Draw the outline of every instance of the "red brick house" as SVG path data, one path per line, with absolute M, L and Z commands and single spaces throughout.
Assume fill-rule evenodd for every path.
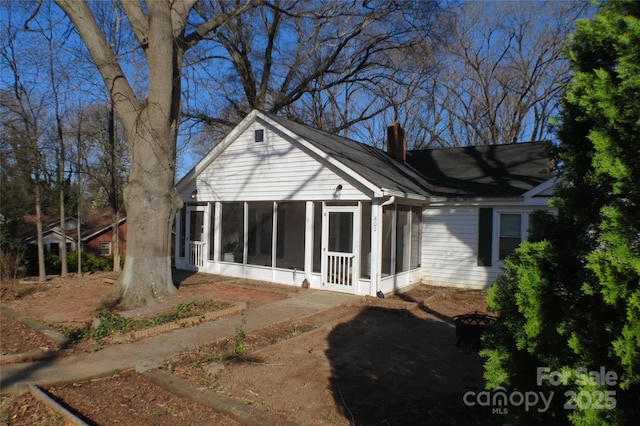
M 107 256 L 113 254 L 114 249 L 113 244 L 112 214 L 108 212 L 89 218 L 84 225 L 84 229 L 82 233 L 82 248 L 85 253 L 90 253 L 96 256 Z M 126 253 L 127 229 L 126 217 L 123 217 L 118 220 L 119 226 L 118 232 L 119 240 L 119 249 L 121 254 Z
M 113 218 L 111 212 L 104 212 L 92 216 L 82 221 L 80 225 L 82 249 L 84 253 L 90 253 L 98 257 L 113 254 L 112 222 Z M 59 218 L 54 216 L 46 216 L 42 218 L 43 224 L 43 240 L 46 250 L 58 255 L 62 231 Z M 68 252 L 77 251 L 77 219 L 69 216 L 65 221 L 64 229 Z M 21 233 L 22 241 L 28 244 L 37 244 L 35 216 L 27 216 L 22 218 L 23 228 Z M 119 249 L 121 254 L 126 253 L 127 233 L 126 217 L 121 217 L 119 221 Z

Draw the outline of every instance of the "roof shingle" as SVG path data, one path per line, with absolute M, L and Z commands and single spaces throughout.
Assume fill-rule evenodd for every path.
M 406 163 L 393 158 L 383 150 L 332 134 L 271 114 L 264 113 L 267 117 L 300 136 L 330 156 L 382 189 L 408 194 L 427 196 L 431 195 L 456 198 L 461 197 L 517 197 L 546 181 L 554 176 L 550 142 L 533 142 L 512 144 L 408 151 Z

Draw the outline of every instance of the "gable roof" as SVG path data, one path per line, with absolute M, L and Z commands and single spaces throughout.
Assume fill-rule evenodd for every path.
M 109 211 L 106 211 L 92 216 L 88 218 L 81 229 L 82 241 L 86 242 L 108 231 L 112 231 L 113 213 Z M 123 215 L 119 217 L 118 226 L 122 225 L 126 220 L 126 216 Z
M 274 121 L 288 128 L 331 156 L 381 188 L 393 191 L 449 197 L 518 197 L 553 177 L 552 146 L 550 142 L 532 142 L 511 144 L 407 151 L 407 164 L 392 157 L 383 150 L 332 134 L 270 114 L 265 114 Z
M 553 146 L 550 142 L 529 142 L 512 144 L 447 148 L 413 151 L 407 152 L 407 162 L 421 172 L 427 182 L 431 194 L 448 197 L 518 197 L 547 181 L 555 176 L 553 172 L 552 150 Z
M 83 243 L 107 231 L 111 230 L 112 216 L 111 212 L 106 211 L 92 215 L 86 219 L 81 224 L 81 236 Z M 37 237 L 37 219 L 35 215 L 27 215 L 20 218 L 21 223 L 18 238 L 27 242 L 34 241 Z M 60 224 L 59 216 L 42 216 L 43 230 L 43 236 L 51 233 L 62 234 L 54 228 Z M 77 238 L 77 228 L 72 230 L 67 230 L 66 235 L 67 239 L 75 241 Z M 76 217 L 68 217 L 64 220 L 77 222 Z M 126 221 L 126 216 L 119 219 L 119 225 Z
M 407 162 L 397 160 L 381 149 L 339 136 L 263 111 L 254 110 L 243 120 L 175 185 L 178 191 L 182 191 L 240 134 L 256 121 L 272 126 L 295 140 L 302 148 L 315 155 L 319 161 L 325 161 L 346 171 L 352 176 L 378 188 L 380 194 L 423 199 L 428 199 L 433 196 L 452 198 L 492 198 L 521 197 L 538 186 L 554 177 L 550 142 L 537 142 L 456 148 L 441 148 L 407 152 Z
M 372 146 L 363 144 L 350 139 L 328 133 L 272 114 L 264 113 L 268 118 L 298 135 L 329 156 L 343 164 L 365 179 L 389 194 L 402 195 L 416 195 L 427 196 L 429 192 L 423 176 L 411 166 L 390 156 L 384 151 Z

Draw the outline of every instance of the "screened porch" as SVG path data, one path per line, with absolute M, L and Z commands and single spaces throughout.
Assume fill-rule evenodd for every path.
M 398 204 L 383 205 L 376 202 L 219 202 L 186 204 L 176 217 L 176 266 L 180 268 L 300 286 L 305 279 L 314 288 L 360 294 L 374 294 L 379 290 L 389 292 L 399 285 L 419 279 L 420 255 L 421 207 Z

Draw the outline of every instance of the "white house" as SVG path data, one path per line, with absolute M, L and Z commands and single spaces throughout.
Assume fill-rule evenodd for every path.
M 528 215 L 535 210 L 545 208 L 556 181 L 549 166 L 549 143 L 535 143 L 406 152 L 404 132 L 397 124 L 388 128 L 388 152 L 259 111 L 253 111 L 240 123 L 178 183 L 177 190 L 185 204 L 177 216 L 175 259 L 178 268 L 275 282 L 300 286 L 305 279 L 313 288 L 367 295 L 392 292 L 418 282 L 440 285 L 480 288 L 490 285 L 500 271 L 502 260 L 527 235 Z
M 78 222 L 76 218 L 70 217 L 65 218 L 64 226 L 62 226 L 60 221 L 59 216 L 47 216 L 42 218 L 43 230 L 42 235 L 44 248 L 50 253 L 59 254 L 60 243 L 63 237 L 63 232 L 66 243 L 66 248 L 67 252 L 75 251 L 77 247 L 76 241 L 73 237 L 77 231 Z M 22 234 L 23 240 L 26 244 L 37 244 L 36 223 L 36 216 L 26 216 L 22 218 L 25 229 Z

